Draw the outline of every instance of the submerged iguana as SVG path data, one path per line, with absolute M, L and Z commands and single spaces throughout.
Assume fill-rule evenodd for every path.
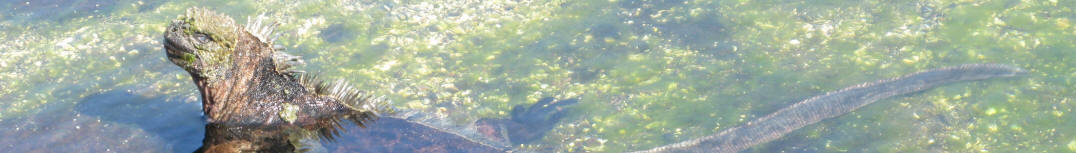
M 880 100 L 895 96 L 919 92 L 944 85 L 958 82 L 1022 76 L 1028 73 L 1023 69 L 1007 65 L 995 64 L 967 64 L 927 70 L 898 77 L 859 84 L 806 99 L 772 113 L 735 127 L 729 128 L 714 134 L 648 149 L 634 152 L 639 153 L 696 152 L 729 153 L 739 152 L 755 145 L 765 143 L 780 138 L 786 134 L 803 127 L 823 120 L 840 116 Z
M 342 81 L 324 83 L 313 76 L 290 68 L 303 63 L 299 57 L 282 52 L 283 47 L 273 45 L 275 24 L 263 24 L 263 15 L 248 21 L 247 26 L 241 26 L 227 16 L 199 8 L 190 8 L 164 31 L 164 47 L 169 61 L 189 72 L 201 95 L 203 112 L 208 121 L 205 140 L 198 152 L 294 152 L 301 148 L 299 139 L 311 131 L 324 139 L 332 140 L 341 133 L 341 120 L 350 121 L 365 127 L 355 130 L 371 137 L 384 136 L 389 138 L 370 138 L 365 140 L 381 143 L 376 145 L 409 145 L 418 143 L 398 142 L 403 140 L 432 142 L 435 149 L 389 147 L 396 149 L 389 151 L 404 152 L 435 151 L 498 152 L 508 151 L 512 145 L 534 140 L 561 118 L 561 107 L 575 103 L 574 99 L 559 101 L 555 103 L 545 102 L 530 107 L 529 111 L 514 111 L 511 119 L 485 119 L 476 126 L 472 125 L 453 128 L 423 122 L 431 120 L 420 113 L 389 113 L 394 111 L 385 101 L 353 88 Z M 504 127 L 528 127 L 544 131 L 516 130 L 503 131 Z M 379 118 L 383 124 L 369 122 Z M 406 132 L 417 132 L 414 134 L 402 134 Z M 507 140 L 520 140 L 513 143 Z

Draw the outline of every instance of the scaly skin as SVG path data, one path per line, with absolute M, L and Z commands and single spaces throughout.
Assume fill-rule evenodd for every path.
M 268 27 L 241 27 L 229 17 L 204 9 L 192 8 L 172 23 L 165 32 L 164 46 L 169 60 L 190 73 L 202 96 L 203 111 L 208 120 L 207 135 L 224 129 L 229 136 L 206 137 L 205 144 L 200 151 L 290 151 L 294 149 L 292 145 L 286 145 L 288 137 L 280 134 L 292 128 L 317 131 L 324 138 L 331 139 L 337 133 L 340 119 L 348 119 L 360 125 L 375 118 L 379 112 L 390 111 L 382 104 L 359 91 L 352 89 L 343 83 L 325 84 L 311 76 L 295 72 L 281 70 L 277 67 L 288 67 L 292 65 L 281 65 L 281 56 L 267 39 L 265 30 L 271 31 L 273 24 Z M 271 143 L 251 143 L 264 140 Z
M 354 131 L 361 134 L 357 141 L 366 146 L 356 147 L 361 151 L 444 152 L 460 151 L 469 152 L 504 152 L 511 149 L 497 143 L 510 140 L 516 145 L 540 139 L 564 115 L 567 105 L 576 104 L 577 98 L 553 102 L 554 98 L 546 98 L 530 107 L 516 106 L 510 119 L 482 119 L 476 124 L 480 134 L 470 134 L 466 131 L 450 131 L 397 116 L 383 116 L 384 124 L 366 125 L 383 113 L 392 113 L 385 103 L 350 87 L 341 81 L 325 84 L 312 75 L 287 69 L 303 62 L 298 57 L 286 54 L 272 44 L 271 34 L 275 24 L 263 25 L 261 16 L 244 27 L 237 24 L 229 17 L 204 9 L 192 8 L 172 23 L 165 32 L 164 46 L 169 60 L 190 73 L 202 96 L 203 112 L 207 118 L 206 135 L 203 145 L 197 152 L 295 152 L 304 150 L 302 140 L 311 131 L 322 138 L 332 140 L 342 132 L 340 120 L 345 119 L 367 128 Z M 521 128 L 512 131 L 490 132 L 505 128 Z

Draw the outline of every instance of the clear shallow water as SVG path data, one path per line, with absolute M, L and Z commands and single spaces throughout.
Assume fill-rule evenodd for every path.
M 165 26 L 186 8 L 200 5 L 228 14 L 245 24 L 245 17 L 265 13 L 280 20 L 282 36 L 278 42 L 309 62 L 301 69 L 333 79 L 342 78 L 358 87 L 389 97 L 399 108 L 429 112 L 465 124 L 482 117 L 504 117 L 515 104 L 530 103 L 544 96 L 584 97 L 577 109 L 541 141 L 524 147 L 550 151 L 581 152 L 615 152 L 644 149 L 714 133 L 769 113 L 802 99 L 848 86 L 932 68 L 970 63 L 999 63 L 1015 65 L 1031 71 L 1028 77 L 957 84 L 881 101 L 849 114 L 805 127 L 778 140 L 755 147 L 747 152 L 935 152 L 1076 152 L 1076 119 L 1073 115 L 1074 48 L 1073 1 L 953 1 L 891 2 L 833 1 L 787 2 L 755 1 L 496 1 L 311 1 L 303 2 L 199 1 L 192 2 L 52 0 L 54 1 L 0 1 L 0 62 L 0 148 L 17 151 L 75 152 L 188 152 L 200 144 L 202 127 L 196 90 L 185 72 L 165 60 L 159 39 Z

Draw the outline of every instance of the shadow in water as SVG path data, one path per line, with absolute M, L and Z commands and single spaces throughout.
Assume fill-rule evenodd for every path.
M 77 103 L 74 109 L 79 114 L 97 117 L 103 122 L 109 122 L 132 125 L 160 138 L 170 147 L 172 152 L 191 152 L 198 148 L 205 133 L 204 128 L 205 123 L 201 116 L 201 111 L 197 101 L 190 101 L 178 96 L 152 95 L 140 95 L 121 88 L 114 90 L 89 96 Z
M 126 87 L 92 95 L 73 103 L 65 101 L 53 101 L 47 103 L 37 110 L 27 110 L 35 113 L 25 116 L 0 119 L 0 146 L 0 152 L 191 152 L 199 146 L 204 132 L 204 124 L 200 116 L 200 107 L 197 103 L 184 101 L 180 98 L 157 95 L 139 95 L 128 91 L 138 88 Z
M 311 137 L 319 134 L 312 130 L 323 128 L 315 126 L 300 126 L 285 123 L 271 124 L 232 122 L 209 123 L 206 127 L 206 138 L 198 152 L 291 152 L 292 150 L 318 152 L 369 152 L 450 153 L 506 152 L 512 150 L 512 144 L 525 144 L 540 139 L 564 116 L 571 105 L 578 103 L 578 98 L 559 100 L 549 97 L 529 105 L 516 105 L 510 118 L 482 118 L 474 126 L 464 125 L 449 125 L 439 118 L 434 118 L 421 112 L 412 112 L 383 116 L 371 122 L 366 122 L 361 125 L 355 124 L 336 124 L 340 130 L 331 132 L 331 136 L 318 139 Z M 341 117 L 330 117 L 316 122 L 330 122 Z
M 529 106 L 521 105 L 514 109 L 510 118 L 482 119 L 487 122 L 479 122 L 477 131 L 458 129 L 441 129 L 445 127 L 473 127 L 422 123 L 420 116 L 416 120 L 386 116 L 362 127 L 354 124 L 344 124 L 336 140 L 306 140 L 295 142 L 288 138 L 288 127 L 274 126 L 252 126 L 217 124 L 205 124 L 198 101 L 180 96 L 172 96 L 140 91 L 138 87 L 124 87 L 88 96 L 75 103 L 53 102 L 42 107 L 39 113 L 29 116 L 1 120 L 0 137 L 0 150 L 15 152 L 192 152 L 202 146 L 203 138 L 208 137 L 212 140 L 225 139 L 252 140 L 250 136 L 261 138 L 244 144 L 253 144 L 267 150 L 290 150 L 295 149 L 322 152 L 505 152 L 512 146 L 504 142 L 510 140 L 516 144 L 527 143 L 542 137 L 561 119 L 568 106 L 577 103 L 577 99 L 555 101 L 549 97 Z M 229 141 L 206 141 L 219 145 L 229 146 Z
M 375 121 L 364 128 L 351 124 L 345 126 L 348 130 L 340 136 L 336 143 L 325 143 L 325 149 L 331 152 L 393 152 L 438 153 L 459 153 L 463 152 L 480 153 L 505 152 L 502 148 L 485 145 L 455 134 L 403 119 L 388 117 L 384 117 Z

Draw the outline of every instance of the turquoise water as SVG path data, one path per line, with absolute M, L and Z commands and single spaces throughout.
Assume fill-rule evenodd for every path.
M 583 97 L 572 113 L 540 141 L 520 147 L 553 152 L 617 152 L 644 149 L 712 134 L 767 114 L 803 99 L 849 86 L 933 68 L 971 63 L 998 63 L 1019 66 L 1031 72 L 1027 77 L 953 84 L 915 94 L 883 100 L 843 116 L 807 126 L 780 139 L 754 147 L 749 152 L 1076 152 L 1076 88 L 1075 1 L 692 1 L 688 0 L 508 1 L 447 0 L 383 1 L 121 1 L 47 0 L 43 1 L 0 1 L 0 107 L 0 150 L 19 152 L 188 152 L 200 145 L 202 128 L 198 95 L 186 72 L 166 61 L 160 41 L 165 27 L 188 7 L 206 7 L 235 17 L 240 24 L 248 17 L 264 13 L 281 23 L 279 43 L 308 62 L 298 69 L 320 74 L 326 79 L 344 79 L 359 88 L 385 96 L 401 109 L 429 112 L 465 124 L 483 117 L 505 117 L 513 105 L 535 102 L 542 97 Z

